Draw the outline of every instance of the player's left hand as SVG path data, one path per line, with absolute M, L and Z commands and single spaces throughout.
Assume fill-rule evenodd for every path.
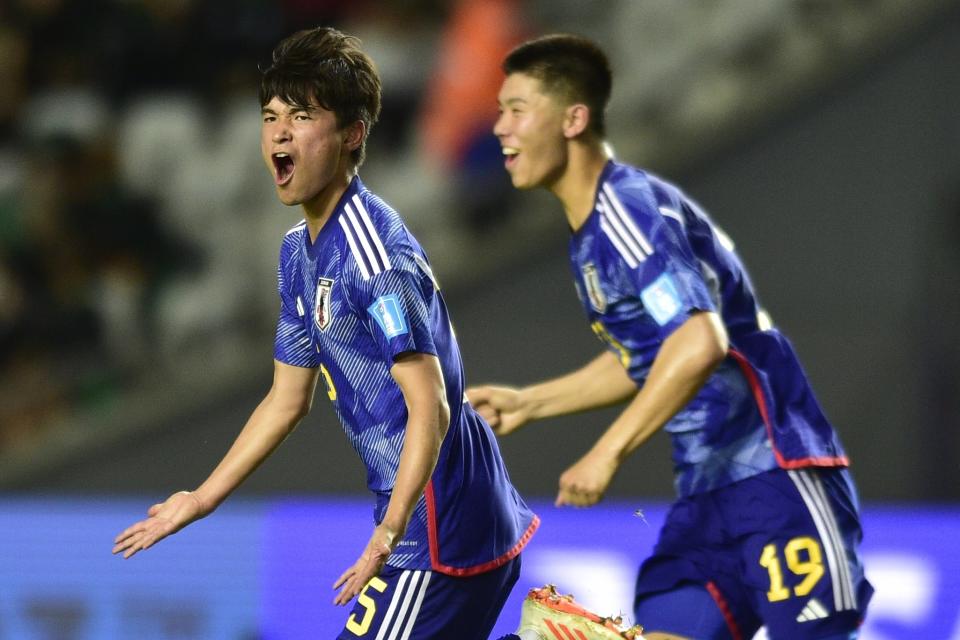
M 344 605 L 350 602 L 365 586 L 369 580 L 378 575 L 391 552 L 398 536 L 382 524 L 376 527 L 364 551 L 358 560 L 340 576 L 333 586 L 334 590 L 343 587 L 334 599 L 334 605 Z
M 555 502 L 556 506 L 570 505 L 575 506 L 589 506 L 595 504 L 601 500 L 613 477 L 618 467 L 616 461 L 607 456 L 591 451 L 584 456 L 560 476 L 559 485 L 559 492 Z

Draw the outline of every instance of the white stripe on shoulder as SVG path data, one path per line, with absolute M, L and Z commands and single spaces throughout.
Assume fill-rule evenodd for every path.
M 618 248 L 626 260 L 630 261 L 628 254 L 637 263 L 645 261 L 646 255 L 640 246 L 624 227 L 618 216 L 614 213 L 610 204 L 606 197 L 601 194 L 600 201 L 601 222 L 607 224 L 601 227 Z
M 622 203 L 610 184 L 605 182 L 603 185 L 603 191 L 609 198 L 615 212 L 646 253 L 651 256 L 654 251 L 642 232 L 633 219 L 626 211 Z
M 392 268 L 390 260 L 380 239 L 377 231 L 373 224 L 369 214 L 363 205 L 359 196 L 355 194 L 352 199 L 367 229 L 381 259 L 384 266 L 384 270 L 388 270 Z
M 427 587 L 433 572 L 425 571 L 423 580 L 418 591 L 409 619 L 400 640 L 408 640 L 410 636 L 417 618 L 426 594 Z
M 384 640 L 385 635 L 392 621 L 398 602 L 401 598 L 405 584 L 411 572 L 403 570 L 397 583 L 389 605 L 382 622 L 375 640 Z
M 370 279 L 370 274 L 366 266 L 360 250 L 353 235 L 349 224 L 341 214 L 338 220 L 344 232 L 362 276 L 365 281 Z
M 621 242 L 615 231 L 611 227 L 601 209 L 600 225 L 602 230 L 608 237 L 617 250 L 625 260 L 629 267 L 634 269 L 639 266 L 639 262 L 634 256 Z M 644 260 L 641 257 L 640 261 Z
M 665 206 L 660 206 L 659 210 L 662 215 L 676 220 L 683 226 L 685 227 L 685 222 L 681 215 L 676 211 L 672 209 Z
M 285 233 L 285 237 L 301 230 L 306 226 L 305 220 L 299 223 L 290 229 Z
M 368 236 L 359 219 L 350 204 L 346 204 L 344 208 L 345 213 L 351 224 L 357 238 L 364 251 L 364 254 L 370 265 L 372 275 L 380 273 L 383 269 L 371 244 Z

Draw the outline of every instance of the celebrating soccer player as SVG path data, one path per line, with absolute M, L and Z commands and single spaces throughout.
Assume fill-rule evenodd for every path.
M 296 33 L 279 44 L 260 84 L 262 153 L 282 203 L 300 206 L 305 218 L 283 237 L 278 270 L 280 310 L 275 342 L 274 383 L 218 466 L 196 490 L 176 493 L 148 510 L 148 518 L 129 527 L 116 538 L 114 552 L 130 557 L 214 510 L 275 449 L 309 411 L 318 378 L 367 469 L 367 486 L 376 495 L 375 529 L 358 558 L 334 583 L 336 604 L 344 605 L 360 594 L 340 638 L 487 638 L 520 571 L 519 554 L 539 524 L 508 479 L 493 433 L 464 398 L 462 362 L 445 305 L 425 254 L 394 210 L 364 186 L 357 174 L 370 130 L 380 112 L 381 85 L 376 69 L 355 38 L 326 27 Z
M 503 65 L 506 76 L 499 94 L 500 114 L 494 129 L 513 185 L 520 189 L 545 188 L 561 201 L 571 232 L 569 256 L 577 290 L 592 329 L 607 348 L 602 355 L 570 374 L 520 389 L 487 385 L 467 391 L 472 401 L 499 434 L 509 433 L 531 421 L 626 402 L 626 407 L 587 453 L 561 475 L 556 504 L 586 506 L 600 501 L 621 463 L 662 427 L 671 437 L 677 494 L 652 555 L 642 564 L 636 587 L 635 614 L 647 638 L 748 639 L 764 624 L 772 638 L 849 639 L 855 637 L 872 593 L 861 564 L 858 501 L 840 440 L 821 410 L 789 341 L 767 320 L 733 243 L 685 193 L 665 180 L 610 157 L 605 142 L 604 113 L 613 81 L 606 55 L 593 43 L 577 36 L 550 35 L 527 42 L 510 52 Z

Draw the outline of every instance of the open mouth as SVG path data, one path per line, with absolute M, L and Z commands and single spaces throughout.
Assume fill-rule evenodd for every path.
M 286 153 L 281 152 L 272 155 L 275 172 L 275 182 L 278 186 L 283 185 L 289 182 L 293 175 L 295 170 L 295 164 L 293 158 Z
M 509 168 L 515 164 L 519 153 L 519 149 L 513 147 L 505 146 L 502 148 L 502 152 L 505 158 L 505 167 Z

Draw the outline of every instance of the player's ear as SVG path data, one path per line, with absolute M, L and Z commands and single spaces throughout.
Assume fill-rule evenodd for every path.
M 567 107 L 565 114 L 563 128 L 565 137 L 569 139 L 575 138 L 586 130 L 590 121 L 590 110 L 588 106 L 582 103 L 578 103 Z
M 365 123 L 361 120 L 357 120 L 343 128 L 344 144 L 349 151 L 354 151 L 362 145 L 366 132 Z

